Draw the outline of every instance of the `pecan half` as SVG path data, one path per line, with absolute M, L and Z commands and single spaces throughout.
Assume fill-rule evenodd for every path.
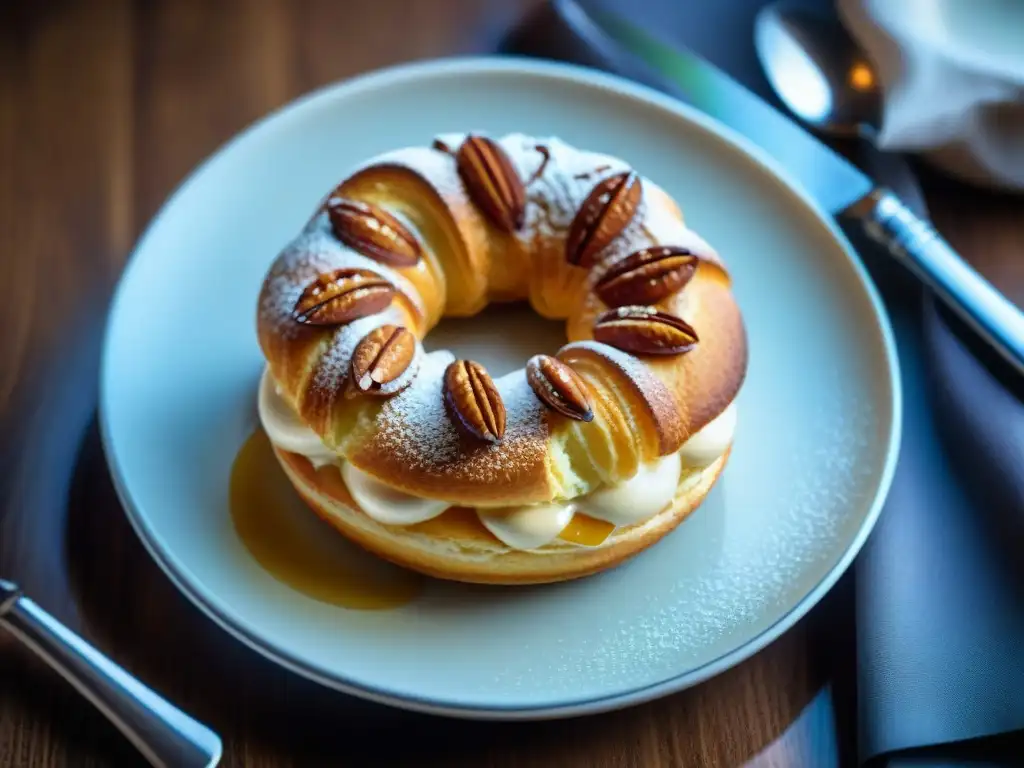
M 414 266 L 421 257 L 421 248 L 415 237 L 397 218 L 375 205 L 343 198 L 331 198 L 326 205 L 334 234 L 342 243 L 364 255 L 386 265 L 398 267 Z
M 566 257 L 570 264 L 590 268 L 600 252 L 612 242 L 629 224 L 638 209 L 642 194 L 642 185 L 639 177 L 634 171 L 626 171 L 608 177 L 597 183 L 582 204 L 571 224 L 566 242 Z
M 612 307 L 627 305 L 647 305 L 656 303 L 680 290 L 692 278 L 697 266 L 697 257 L 686 248 L 674 246 L 655 246 L 636 251 L 612 266 L 595 284 L 595 292 L 604 303 Z
M 497 143 L 487 137 L 471 135 L 464 140 L 456 154 L 457 169 L 472 200 L 495 226 L 509 233 L 519 230 L 524 222 L 526 199 L 525 187 L 509 157 Z
M 587 392 L 587 385 L 580 375 L 564 362 L 547 355 L 535 355 L 527 362 L 526 371 L 528 383 L 539 399 L 552 409 L 563 415 L 576 420 L 587 422 L 593 421 L 594 416 Z
M 593 330 L 595 340 L 633 354 L 654 355 L 672 355 L 687 352 L 695 346 L 699 340 L 695 330 L 687 323 L 676 316 L 658 311 L 652 307 L 638 306 L 626 306 L 604 312 L 596 318 Z
M 506 423 L 506 411 L 501 397 L 492 379 L 481 365 L 473 361 L 457 360 L 449 365 L 444 373 L 443 392 L 446 403 L 464 429 L 474 437 L 492 443 L 500 440 L 504 435 Z
M 343 268 L 321 274 L 305 287 L 293 310 L 292 317 L 296 322 L 312 325 L 341 325 L 381 311 L 390 304 L 397 291 L 389 281 L 371 271 L 357 268 Z
M 354 385 L 361 392 L 373 394 L 385 394 L 389 395 L 397 393 L 401 389 L 389 388 L 382 392 L 382 387 L 395 381 L 407 371 L 414 357 L 416 349 L 416 338 L 406 327 L 392 325 L 384 325 L 375 329 L 365 336 L 355 348 L 351 362 L 351 378 Z

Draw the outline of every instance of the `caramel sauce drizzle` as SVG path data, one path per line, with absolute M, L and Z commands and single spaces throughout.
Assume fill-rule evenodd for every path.
M 278 463 L 266 434 L 260 428 L 246 440 L 236 457 L 231 473 L 229 499 L 231 517 L 240 540 L 259 565 L 277 580 L 312 599 L 349 609 L 364 610 L 385 610 L 398 608 L 415 600 L 422 592 L 426 579 L 420 575 L 393 565 L 360 549 L 318 518 L 300 499 Z
M 258 428 L 245 442 L 235 458 L 230 479 L 229 500 L 231 518 L 240 541 L 260 566 L 275 579 L 309 598 L 347 609 L 362 610 L 390 610 L 411 603 L 421 594 L 428 579 L 420 574 L 393 565 L 361 549 L 316 516 L 299 497 L 279 464 L 265 432 Z M 439 536 L 496 540 L 480 522 L 474 510 L 463 507 L 452 507 L 436 518 L 409 527 L 417 532 Z M 590 547 L 600 546 L 614 529 L 612 525 L 577 512 L 558 537 L 564 541 Z M 343 483 L 335 467 L 324 467 L 315 474 L 325 473 Z

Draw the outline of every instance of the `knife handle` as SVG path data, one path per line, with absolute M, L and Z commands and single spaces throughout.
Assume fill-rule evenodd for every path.
M 901 262 L 916 275 L 1020 373 L 1024 375 L 1024 313 L 963 260 L 930 224 L 910 210 L 890 189 L 877 188 L 848 209 L 847 214 L 859 220 L 870 238 L 883 245 Z
M 15 585 L 0 579 L 0 627 L 5 627 L 67 680 L 117 726 L 151 764 L 160 768 L 211 768 L 219 763 L 222 753 L 222 742 L 215 733 L 173 706 L 108 659 L 22 594 Z

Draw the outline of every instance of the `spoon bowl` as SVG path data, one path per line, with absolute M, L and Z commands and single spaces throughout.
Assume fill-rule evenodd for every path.
M 882 117 L 882 95 L 876 70 L 863 52 L 838 20 L 782 3 L 766 6 L 758 13 L 755 23 L 755 47 L 763 69 L 777 95 L 795 115 L 821 132 L 839 136 L 875 139 Z

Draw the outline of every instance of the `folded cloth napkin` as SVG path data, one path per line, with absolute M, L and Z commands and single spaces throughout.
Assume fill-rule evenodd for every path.
M 1004 0 L 937 0 L 906 2 L 887 0 L 838 0 L 837 9 L 845 24 L 875 64 L 885 94 L 883 116 L 878 141 L 883 149 L 919 153 L 943 170 L 976 184 L 1024 191 L 1024 3 Z
M 900 354 L 904 400 L 903 446 L 888 501 L 875 530 L 856 564 L 858 692 L 861 759 L 879 758 L 881 765 L 932 767 L 974 764 L 967 761 L 984 759 L 989 766 L 1024 766 L 1024 739 L 986 740 L 1024 727 L 1024 581 L 1016 559 L 1024 520 L 1024 406 L 970 351 L 955 329 L 956 321 L 942 316 L 933 300 L 921 291 L 900 290 L 891 284 L 882 286 Z M 862 245 L 866 262 L 885 258 Z
M 1024 527 L 1024 404 L 986 367 L 987 355 L 973 353 L 919 284 L 872 244 L 850 233 L 884 298 L 894 326 L 902 367 L 905 410 L 903 446 L 892 491 L 874 534 L 856 564 L 857 664 L 861 760 L 876 765 L 934 768 L 956 765 L 1024 766 L 1024 746 L 1012 736 L 991 737 L 1024 728 L 1024 576 L 1014 574 L 1012 553 Z M 753 16 L 765 0 L 731 0 L 719 3 L 680 3 L 667 0 L 602 1 L 598 5 L 628 10 L 632 20 L 664 38 L 691 47 L 770 101 L 774 101 L 752 47 Z M 615 69 L 615 62 L 602 59 L 549 7 L 537 23 L 522 27 L 504 49 Z M 919 213 L 927 213 L 906 162 L 896 156 L 868 153 L 864 160 L 870 174 L 892 187 Z M 828 9 L 829 0 L 803 0 L 805 7 Z

